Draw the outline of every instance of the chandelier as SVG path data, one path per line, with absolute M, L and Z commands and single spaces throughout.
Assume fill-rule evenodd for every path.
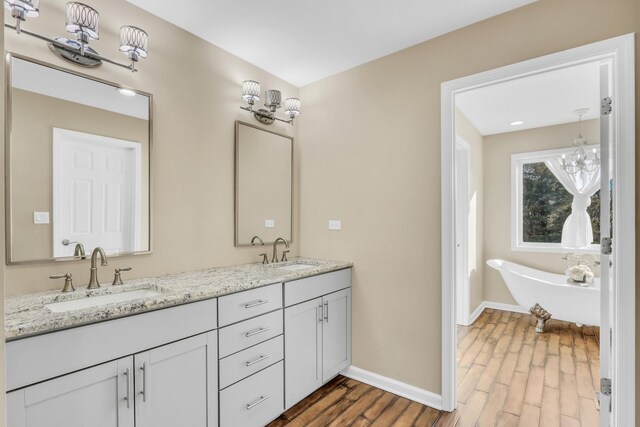
M 588 145 L 588 140 L 582 136 L 581 125 L 582 116 L 589 110 L 585 108 L 576 110 L 573 112 L 579 116 L 579 130 L 577 138 L 575 138 L 572 145 L 576 148 L 573 153 L 568 157 L 564 153 L 562 156 L 561 165 L 563 170 L 568 174 L 572 176 L 579 175 L 586 173 L 593 173 L 598 171 L 600 166 L 600 159 L 596 149 L 594 148 L 589 152 L 584 148 Z

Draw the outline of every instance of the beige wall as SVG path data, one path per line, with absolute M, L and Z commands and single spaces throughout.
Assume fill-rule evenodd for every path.
M 108 58 L 126 60 L 126 56 L 118 52 L 120 26 L 127 24 L 137 25 L 148 31 L 150 39 L 149 57 L 141 62 L 137 74 L 106 64 L 95 70 L 78 68 L 58 58 L 39 40 L 7 30 L 5 49 L 151 93 L 154 97 L 153 157 L 154 169 L 153 215 L 154 251 L 153 255 L 110 259 L 109 266 L 99 269 L 100 280 L 107 281 L 112 278 L 114 267 L 130 265 L 134 268 L 126 277 L 154 276 L 172 272 L 258 261 L 259 248 L 234 248 L 234 120 L 254 121 L 249 114 L 239 109 L 242 80 L 249 79 L 260 81 L 265 89 L 272 88 L 281 90 L 284 98 L 299 95 L 295 87 L 226 52 L 135 7 L 124 0 L 93 0 L 91 4 L 101 13 L 101 39 L 90 44 Z M 46 278 L 53 273 L 72 272 L 78 288 L 88 281 L 89 271 L 88 261 L 76 261 L 67 263 L 8 266 L 5 274 L 7 295 L 60 287 L 60 283 Z M 41 2 L 40 17 L 27 20 L 25 27 L 52 36 L 64 34 L 64 8 L 67 0 Z M 278 123 L 268 128 L 297 137 L 297 126 Z M 294 223 L 294 240 L 297 241 L 297 223 Z M 292 256 L 298 252 L 298 245 L 293 245 Z M 297 216 L 297 198 L 294 194 L 295 212 Z
M 456 31 L 301 88 L 300 95 L 305 104 L 305 115 L 300 125 L 301 242 L 304 255 L 352 260 L 355 264 L 353 279 L 353 362 L 355 366 L 438 393 L 441 389 L 441 311 L 440 92 L 442 82 L 623 34 L 640 31 L 640 2 L 633 0 L 606 2 L 599 0 L 540 0 L 527 6 Z M 338 232 L 327 230 L 328 219 L 343 219 L 343 230 Z
M 148 203 L 149 175 L 148 167 L 149 145 L 149 125 L 148 121 L 64 100 L 14 88 L 11 95 L 12 103 L 12 121 L 11 126 L 12 148 L 11 152 L 12 200 L 12 260 L 17 261 L 44 259 L 53 257 L 53 222 L 57 220 L 53 215 L 52 179 L 53 175 L 53 128 L 58 128 L 88 133 L 141 143 L 141 192 L 143 196 L 140 201 L 140 240 L 144 245 L 143 251 L 147 249 L 148 235 Z M 33 211 L 44 211 L 50 213 L 50 224 L 33 224 Z
M 469 233 L 468 237 L 469 247 L 468 267 L 470 295 L 470 314 L 484 301 L 484 288 L 483 281 L 484 273 L 483 235 L 484 200 L 483 153 L 483 137 L 480 133 L 461 111 L 456 108 L 456 118 L 455 129 L 456 135 L 469 144 L 470 164 L 470 172 L 469 181 L 470 185 L 469 198 Z
M 577 123 L 566 124 L 487 136 L 484 137 L 484 180 L 486 187 L 492 190 L 485 193 L 484 208 L 484 251 L 485 259 L 504 259 L 549 272 L 563 273 L 566 268 L 566 264 L 561 253 L 552 253 L 517 251 L 511 251 L 511 154 L 523 153 L 568 147 L 577 135 Z M 484 296 L 487 301 L 516 304 L 499 273 L 490 267 L 484 270 Z M 599 120 L 590 120 L 582 123 L 582 134 L 593 144 L 599 144 Z

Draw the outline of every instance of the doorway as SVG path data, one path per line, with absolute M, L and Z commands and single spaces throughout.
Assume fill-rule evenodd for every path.
M 615 192 L 625 197 L 613 197 L 614 225 L 612 235 L 612 253 L 625 255 L 616 259 L 610 272 L 606 271 L 611 257 L 605 250 L 601 256 L 602 274 L 600 342 L 608 343 L 611 336 L 611 349 L 604 345 L 600 347 L 601 376 L 612 380 L 614 385 L 611 396 L 611 418 L 607 410 L 609 395 L 601 395 L 600 425 L 626 426 L 635 424 L 635 288 L 624 284 L 635 283 L 635 167 L 634 91 L 633 34 L 531 60 L 475 75 L 444 83 L 442 89 L 442 233 L 443 352 L 442 356 L 443 380 L 442 386 L 443 409 L 450 411 L 456 409 L 456 331 L 458 291 L 457 238 L 461 233 L 457 229 L 456 178 L 455 97 L 465 92 L 594 61 L 611 63 L 609 79 L 603 79 L 603 111 L 607 109 L 606 100 L 610 98 L 613 114 L 604 113 L 609 118 L 601 119 L 601 149 L 604 164 L 609 165 L 606 159 L 610 157 L 612 168 L 611 174 L 614 185 L 601 186 L 607 194 L 602 200 L 605 204 L 608 192 L 615 188 Z M 607 238 L 605 230 L 601 236 Z

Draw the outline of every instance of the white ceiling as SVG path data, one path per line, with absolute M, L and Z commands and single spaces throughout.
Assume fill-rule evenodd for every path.
M 147 120 L 149 116 L 149 98 L 143 95 L 127 96 L 120 94 L 116 87 L 85 78 L 20 59 L 12 59 L 11 79 L 12 87 L 97 108 Z
M 127 0 L 132 3 L 184 29 L 297 86 L 302 86 L 454 30 L 525 5 L 536 0 L 330 0 L 316 1 L 282 0 L 258 1 L 232 0 Z
M 488 135 L 548 126 L 578 121 L 578 117 L 571 112 L 581 108 L 589 108 L 588 112 L 583 116 L 583 120 L 596 119 L 599 114 L 599 64 L 595 62 L 566 68 L 514 80 L 473 90 L 456 95 L 455 101 L 458 109 L 471 121 L 481 134 Z M 526 122 L 520 126 L 510 126 L 509 123 L 519 120 Z

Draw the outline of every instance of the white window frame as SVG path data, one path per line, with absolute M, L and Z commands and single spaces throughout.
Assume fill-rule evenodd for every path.
M 600 244 L 591 244 L 583 248 L 571 249 L 562 247 L 560 243 L 549 243 L 527 242 L 523 241 L 523 165 L 529 163 L 535 163 L 544 162 L 545 158 L 560 156 L 564 154 L 568 157 L 576 150 L 572 147 L 515 154 L 511 155 L 511 250 L 516 251 L 560 253 L 570 252 L 579 253 L 589 253 L 598 254 L 600 249 Z M 599 152 L 600 148 L 598 144 L 593 144 L 586 146 L 587 152 L 594 148 Z

